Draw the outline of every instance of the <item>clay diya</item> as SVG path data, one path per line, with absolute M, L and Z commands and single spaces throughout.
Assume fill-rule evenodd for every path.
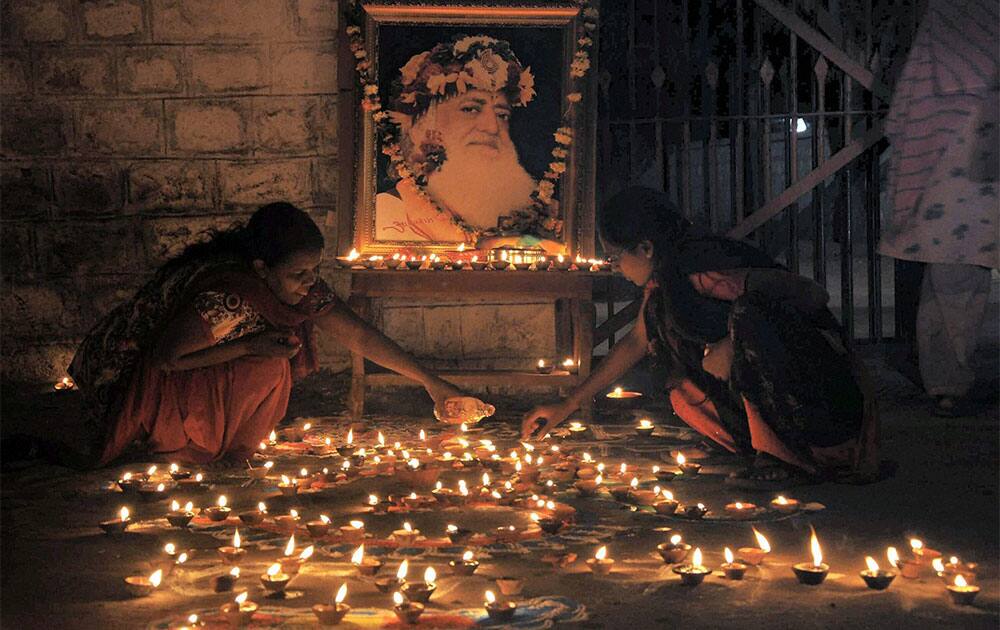
M 394 605 L 393 611 L 401 622 L 408 625 L 413 625 L 417 623 L 425 608 L 423 604 L 407 601 L 400 592 L 396 591 L 393 595 Z
M 510 621 L 514 617 L 517 607 L 514 602 L 498 602 L 492 591 L 488 590 L 485 593 L 485 598 L 484 607 L 490 620 L 495 623 L 505 623 Z
M 178 528 L 185 528 L 195 516 L 193 510 L 193 504 L 189 501 L 182 510 L 177 501 L 173 501 L 171 505 L 171 511 L 166 514 L 166 519 L 171 526 Z
M 448 563 L 454 575 L 459 575 L 466 576 L 473 575 L 478 568 L 480 564 L 478 561 L 474 560 L 472 551 L 465 551 L 461 560 L 452 560 Z
M 724 556 L 726 561 L 720 568 L 722 569 L 726 579 L 735 580 L 742 580 L 747 569 L 748 565 L 741 563 L 735 561 L 732 551 L 727 547 L 724 548 Z
M 895 573 L 881 570 L 875 560 L 870 556 L 866 556 L 866 561 L 867 569 L 860 572 L 860 576 L 864 581 L 869 589 L 877 590 L 881 591 L 887 589 L 897 575 Z
M 267 572 L 260 576 L 261 583 L 269 595 L 275 595 L 279 593 L 283 593 L 285 588 L 291 579 L 291 576 L 282 572 L 280 563 L 274 563 L 268 568 Z
M 955 576 L 954 582 L 946 587 L 954 603 L 958 605 L 972 605 L 980 590 L 979 586 L 969 584 L 963 575 L 959 574 Z
M 221 614 L 228 622 L 230 626 L 242 627 L 251 623 L 253 617 L 258 608 L 257 604 L 247 600 L 248 592 L 244 592 L 235 598 L 234 602 L 228 603 L 222 606 L 220 610 Z
M 346 599 L 347 590 L 347 586 L 345 582 L 340 587 L 337 592 L 335 597 L 334 604 L 316 604 L 311 609 L 321 625 L 338 625 L 350 610 L 350 606 L 342 602 Z
M 325 515 L 320 515 L 319 519 L 306 522 L 306 527 L 311 537 L 316 538 L 321 538 L 327 534 L 330 526 L 330 519 Z
M 207 508 L 203 511 L 209 519 L 214 522 L 220 522 L 225 521 L 229 516 L 232 510 L 227 505 L 227 498 L 222 494 L 217 501 L 217 505 Z
M 702 564 L 702 551 L 697 547 L 692 555 L 692 563 L 674 567 L 672 571 L 681 577 L 682 584 L 688 586 L 696 586 L 702 583 L 705 578 L 712 571 Z
M 232 546 L 223 546 L 218 548 L 218 552 L 226 564 L 234 565 L 239 563 L 246 554 L 246 550 L 241 547 L 241 539 L 237 528 L 234 534 Z
M 612 559 L 607 557 L 607 551 L 606 546 L 602 546 L 596 553 L 594 558 L 588 559 L 586 563 L 592 572 L 597 575 L 606 575 L 610 573 L 613 567 L 615 561 Z
M 213 579 L 213 590 L 218 593 L 225 592 L 229 592 L 233 590 L 236 582 L 240 575 L 240 567 L 233 567 L 228 573 L 217 576 Z
M 800 563 L 793 565 L 792 569 L 798 580 L 801 584 L 808 585 L 819 585 L 824 581 L 829 571 L 829 566 L 822 562 L 822 553 L 814 530 L 811 536 L 811 550 L 813 558 L 813 563 Z
M 124 578 L 126 590 L 132 597 L 145 597 L 150 595 L 161 583 L 163 573 L 162 569 L 158 569 L 149 576 L 131 576 Z
M 384 564 L 377 558 L 364 555 L 364 543 L 357 548 L 352 557 L 351 561 L 361 576 L 375 576 Z
M 427 604 L 436 589 L 435 578 L 436 580 L 436 572 L 433 567 L 428 567 L 425 572 L 423 581 L 416 581 L 412 582 L 408 581 L 402 586 L 401 591 L 406 598 L 412 602 L 423 604 Z
M 690 545 L 682 542 L 682 537 L 678 534 L 673 534 L 668 542 L 659 544 L 657 550 L 663 560 L 667 564 L 678 564 L 684 560 L 691 549 Z
M 547 362 L 543 359 L 539 359 L 536 365 L 536 371 L 540 374 L 551 374 L 554 369 L 553 363 Z
M 124 533 L 129 525 L 132 521 L 129 515 L 130 513 L 127 507 L 122 507 L 119 512 L 119 518 L 100 522 L 99 525 L 104 532 L 110 536 L 118 536 Z
M 781 514 L 792 514 L 800 510 L 800 502 L 795 499 L 789 499 L 781 495 L 770 501 L 770 507 Z

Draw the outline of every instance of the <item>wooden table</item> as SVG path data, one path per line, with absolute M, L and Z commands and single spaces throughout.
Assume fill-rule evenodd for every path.
M 584 271 L 535 271 L 371 270 L 340 270 L 351 274 L 349 305 L 361 318 L 370 319 L 372 300 L 376 298 L 441 299 L 445 296 L 453 296 L 457 302 L 464 298 L 492 298 L 497 299 L 536 298 L 555 300 L 556 349 L 558 357 L 571 356 L 579 367 L 576 375 L 558 369 L 549 374 L 521 371 L 497 370 L 456 370 L 437 372 L 441 378 L 459 387 L 497 384 L 573 388 L 590 373 L 593 341 L 594 311 L 592 301 L 594 279 L 609 274 Z M 395 373 L 366 373 L 365 360 L 361 354 L 352 353 L 352 376 L 348 404 L 353 419 L 359 419 L 363 416 L 366 387 L 369 383 L 396 385 L 412 383 L 410 379 Z M 591 407 L 589 402 L 579 412 L 589 420 Z

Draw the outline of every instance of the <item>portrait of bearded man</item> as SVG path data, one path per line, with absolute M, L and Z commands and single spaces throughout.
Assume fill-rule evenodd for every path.
M 499 218 L 532 205 L 537 181 L 522 165 L 510 132 L 511 117 L 534 98 L 534 77 L 529 68 L 522 66 L 507 42 L 483 35 L 456 38 L 454 43 L 442 44 L 413 56 L 400 70 L 389 114 L 399 127 L 399 147 L 408 170 L 424 182 L 421 188 L 413 178 L 399 178 L 394 188 L 376 195 L 375 220 L 377 240 L 468 242 L 470 230 L 479 232 L 497 227 Z

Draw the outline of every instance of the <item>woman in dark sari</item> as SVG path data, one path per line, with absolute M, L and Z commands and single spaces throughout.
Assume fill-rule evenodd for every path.
M 71 363 L 70 372 L 84 395 L 88 418 L 96 438 L 94 464 L 107 465 L 139 439 L 148 451 L 179 462 L 204 463 L 222 459 L 243 461 L 285 416 L 293 377 L 304 376 L 317 368 L 314 330 L 321 329 L 357 352 L 422 384 L 437 405 L 460 392 L 415 363 L 403 350 L 349 310 L 317 275 L 324 244 L 322 233 L 306 213 L 288 203 L 273 203 L 259 209 L 245 226 L 218 233 L 209 242 L 193 245 L 165 265 L 131 300 L 115 309 L 90 332 Z
M 747 474 L 762 481 L 783 481 L 791 475 L 814 478 L 847 471 L 869 478 L 877 472 L 877 410 L 869 383 L 832 313 L 826 307 L 828 295 L 820 285 L 785 270 L 753 246 L 698 231 L 677 211 L 664 193 L 636 186 L 617 195 L 604 207 L 600 221 L 601 239 L 617 270 L 646 291 L 637 324 L 588 378 L 561 403 L 535 408 L 523 418 L 523 435 L 544 434 L 650 353 L 664 373 L 674 412 L 696 430 L 728 452 L 758 455 Z

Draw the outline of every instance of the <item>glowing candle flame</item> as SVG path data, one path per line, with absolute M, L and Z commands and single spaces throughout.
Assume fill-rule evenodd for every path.
M 235 531 L 233 541 L 233 547 L 238 548 L 242 547 L 241 546 L 241 539 L 239 534 L 238 527 Z
M 266 504 L 263 502 L 259 502 L 257 508 L 258 506 L 258 511 L 262 513 L 267 513 L 267 511 Z
M 305 468 L 301 468 L 299 472 L 300 472 L 299 476 L 302 478 L 306 478 L 309 474 L 307 469 Z
M 272 469 L 274 465 L 274 462 L 272 461 L 267 461 L 266 463 L 265 461 L 264 467 L 270 471 L 270 469 Z
M 485 599 L 488 605 L 489 604 L 493 604 L 497 601 L 493 592 L 489 590 L 485 590 Z
M 230 575 L 234 578 L 239 578 L 241 572 L 239 567 L 233 567 L 230 571 Z
M 562 365 L 565 367 L 572 367 L 574 366 L 574 362 L 572 358 L 567 358 L 563 361 Z
M 959 560 L 957 556 L 951 556 L 949 559 L 949 563 L 953 565 L 957 565 L 959 564 Z
M 618 397 L 618 398 L 622 397 L 623 392 L 623 388 L 621 387 L 615 387 L 613 391 L 614 397 Z
M 335 597 L 335 604 L 341 604 L 345 600 L 347 592 L 347 584 L 343 583 L 338 590 Z
M 470 550 L 468 550 L 463 554 L 462 558 L 464 562 L 469 562 L 473 560 L 473 552 Z
M 640 419 L 639 427 L 644 429 L 648 429 L 653 427 L 653 426 L 652 422 L 648 419 L 642 419 L 641 421 Z
M 700 548 L 696 548 L 693 554 L 692 559 L 692 565 L 695 567 L 701 567 L 703 559 L 702 554 Z
M 758 547 L 767 553 L 771 552 L 771 547 L 767 539 L 754 527 L 752 527 L 755 536 L 758 544 Z
M 891 566 L 898 568 L 899 557 L 898 552 L 895 547 L 891 546 L 887 548 L 887 558 Z
M 292 535 L 286 545 L 284 552 L 284 556 L 290 556 L 294 553 L 295 543 L 294 535 Z
M 164 552 L 169 555 L 174 555 L 176 551 L 176 547 L 174 543 L 167 543 L 164 547 Z
M 171 508 L 170 508 L 172 512 L 176 512 L 180 510 L 180 506 L 178 502 L 174 499 L 171 503 Z
M 544 368 L 545 366 L 545 362 L 543 359 L 539 359 L 537 365 L 540 368 Z
M 352 248 L 346 258 L 351 261 L 358 259 L 360 257 L 360 253 L 354 248 Z
M 274 563 L 268 568 L 266 572 L 269 577 L 273 577 L 278 575 L 280 571 L 281 567 L 279 563 Z
M 607 555 L 607 551 L 606 546 L 602 546 L 595 554 L 595 559 L 599 561 L 606 559 Z
M 364 544 L 361 544 L 352 555 L 351 562 L 356 565 L 360 565 L 362 563 L 364 554 Z
M 914 538 L 915 539 L 910 539 L 910 545 L 912 550 L 916 552 L 923 549 L 924 545 L 922 541 L 918 539 Z
M 789 503 L 788 502 L 787 498 L 782 495 L 779 495 L 775 500 L 776 503 L 780 505 L 786 505 Z
M 876 561 L 870 556 L 866 556 L 865 560 L 868 570 L 874 574 L 879 572 L 879 567 Z
M 179 468 L 178 464 L 174 463 L 171 463 L 169 467 L 169 472 L 174 473 L 178 472 Z
M 227 503 L 227 499 L 225 495 L 220 495 L 219 499 L 218 497 L 217 503 L 218 507 L 222 508 L 226 507 Z
M 425 441 L 426 439 L 426 434 L 424 430 L 422 428 L 419 433 L 419 438 L 421 441 Z
M 669 501 L 673 501 L 674 500 L 674 496 L 671 491 L 664 489 L 663 491 L 662 489 L 662 494 L 665 499 Z
M 436 572 L 433 567 L 429 567 L 425 570 L 424 577 L 424 582 L 428 584 L 433 584 L 436 579 Z
M 670 543 L 675 546 L 679 544 L 680 544 L 681 540 L 682 540 L 682 536 L 678 534 L 675 534 L 670 537 Z
M 365 525 L 363 521 L 357 520 L 353 520 L 349 522 L 349 524 L 356 529 L 363 529 Z
M 127 507 L 122 507 L 119 512 L 121 522 L 122 521 L 126 521 L 129 519 L 129 515 L 130 513 Z
M 638 488 L 638 479 L 635 477 L 633 477 L 630 483 L 631 488 L 634 490 Z
M 273 443 L 277 440 L 277 436 L 275 431 L 272 430 L 269 435 L 269 441 Z
M 600 485 L 603 481 L 603 477 L 602 475 L 598 475 L 595 479 L 595 485 Z
M 684 465 L 686 462 L 686 458 L 683 454 L 679 453 L 676 457 L 676 460 L 678 465 Z
M 157 485 L 156 490 L 158 492 L 163 492 L 165 489 L 165 484 L 163 483 L 161 483 Z
M 488 474 L 484 472 L 482 476 L 482 485 L 485 486 L 489 486 L 490 484 L 490 478 Z
M 189 501 L 185 504 L 184 508 L 184 512 L 191 512 L 193 509 L 193 502 Z
M 312 426 L 311 423 L 305 423 L 302 428 L 304 432 L 305 431 L 308 431 L 311 427 Z
M 123 481 L 127 481 L 131 480 L 132 476 L 132 472 L 125 472 L 123 476 Z
M 734 561 L 734 556 L 730 548 L 725 547 L 724 552 L 724 556 L 727 564 L 732 564 Z
M 744 509 L 743 508 L 743 504 L 740 502 L 736 502 L 734 505 L 734 507 L 738 510 Z
M 813 559 L 813 565 L 819 568 L 822 564 L 822 553 L 814 528 L 811 535 L 811 551 Z
M 384 447 L 385 445 L 385 438 L 382 432 L 380 431 L 379 430 L 377 437 L 379 445 Z
M 311 545 L 307 547 L 300 553 L 299 558 L 301 561 L 305 561 L 309 559 L 313 555 L 314 551 L 314 547 L 315 546 Z
M 378 497 L 375 495 L 369 495 L 368 501 L 369 505 L 373 506 L 378 504 Z
M 534 512 L 530 514 L 530 519 L 534 522 L 538 522 L 540 517 L 539 518 L 538 514 Z
M 289 511 L 289 515 L 294 519 L 298 519 L 299 517 L 298 511 L 294 509 L 290 509 Z
M 397 571 L 396 576 L 398 580 L 403 580 L 406 578 L 408 571 L 408 560 L 404 559 L 401 563 Z
M 934 558 L 932 561 L 932 566 L 936 572 L 940 573 L 944 572 L 945 568 L 944 561 L 940 558 Z
M 188 554 L 186 552 L 182 552 L 178 557 L 176 561 L 176 564 L 180 565 L 185 563 L 186 562 L 188 558 Z
M 162 569 L 158 569 L 150 575 L 149 580 L 153 587 L 155 588 L 159 586 L 161 582 L 163 573 Z
M 398 592 L 394 592 L 393 595 L 393 600 L 396 606 L 402 606 L 404 601 L 403 596 Z
M 197 614 L 192 614 L 188 616 L 187 620 L 189 624 L 193 625 L 198 623 L 199 618 Z
M 969 585 L 963 575 L 960 573 L 956 575 L 954 581 L 954 586 L 961 588 L 965 588 Z
M 329 525 L 330 521 L 330 519 L 327 515 L 321 514 L 319 518 L 324 524 Z
M 245 603 L 248 597 L 248 592 L 245 591 L 236 597 L 234 601 L 239 605 L 241 605 Z
M 410 523 L 408 522 L 404 522 L 403 525 L 403 529 L 407 532 L 413 533 L 413 529 Z
M 414 458 L 409 460 L 408 465 L 414 470 L 418 469 L 420 465 L 420 461 Z
M 147 475 L 151 477 L 152 476 L 154 475 L 157 469 L 157 465 L 152 465 L 151 467 L 147 469 Z

